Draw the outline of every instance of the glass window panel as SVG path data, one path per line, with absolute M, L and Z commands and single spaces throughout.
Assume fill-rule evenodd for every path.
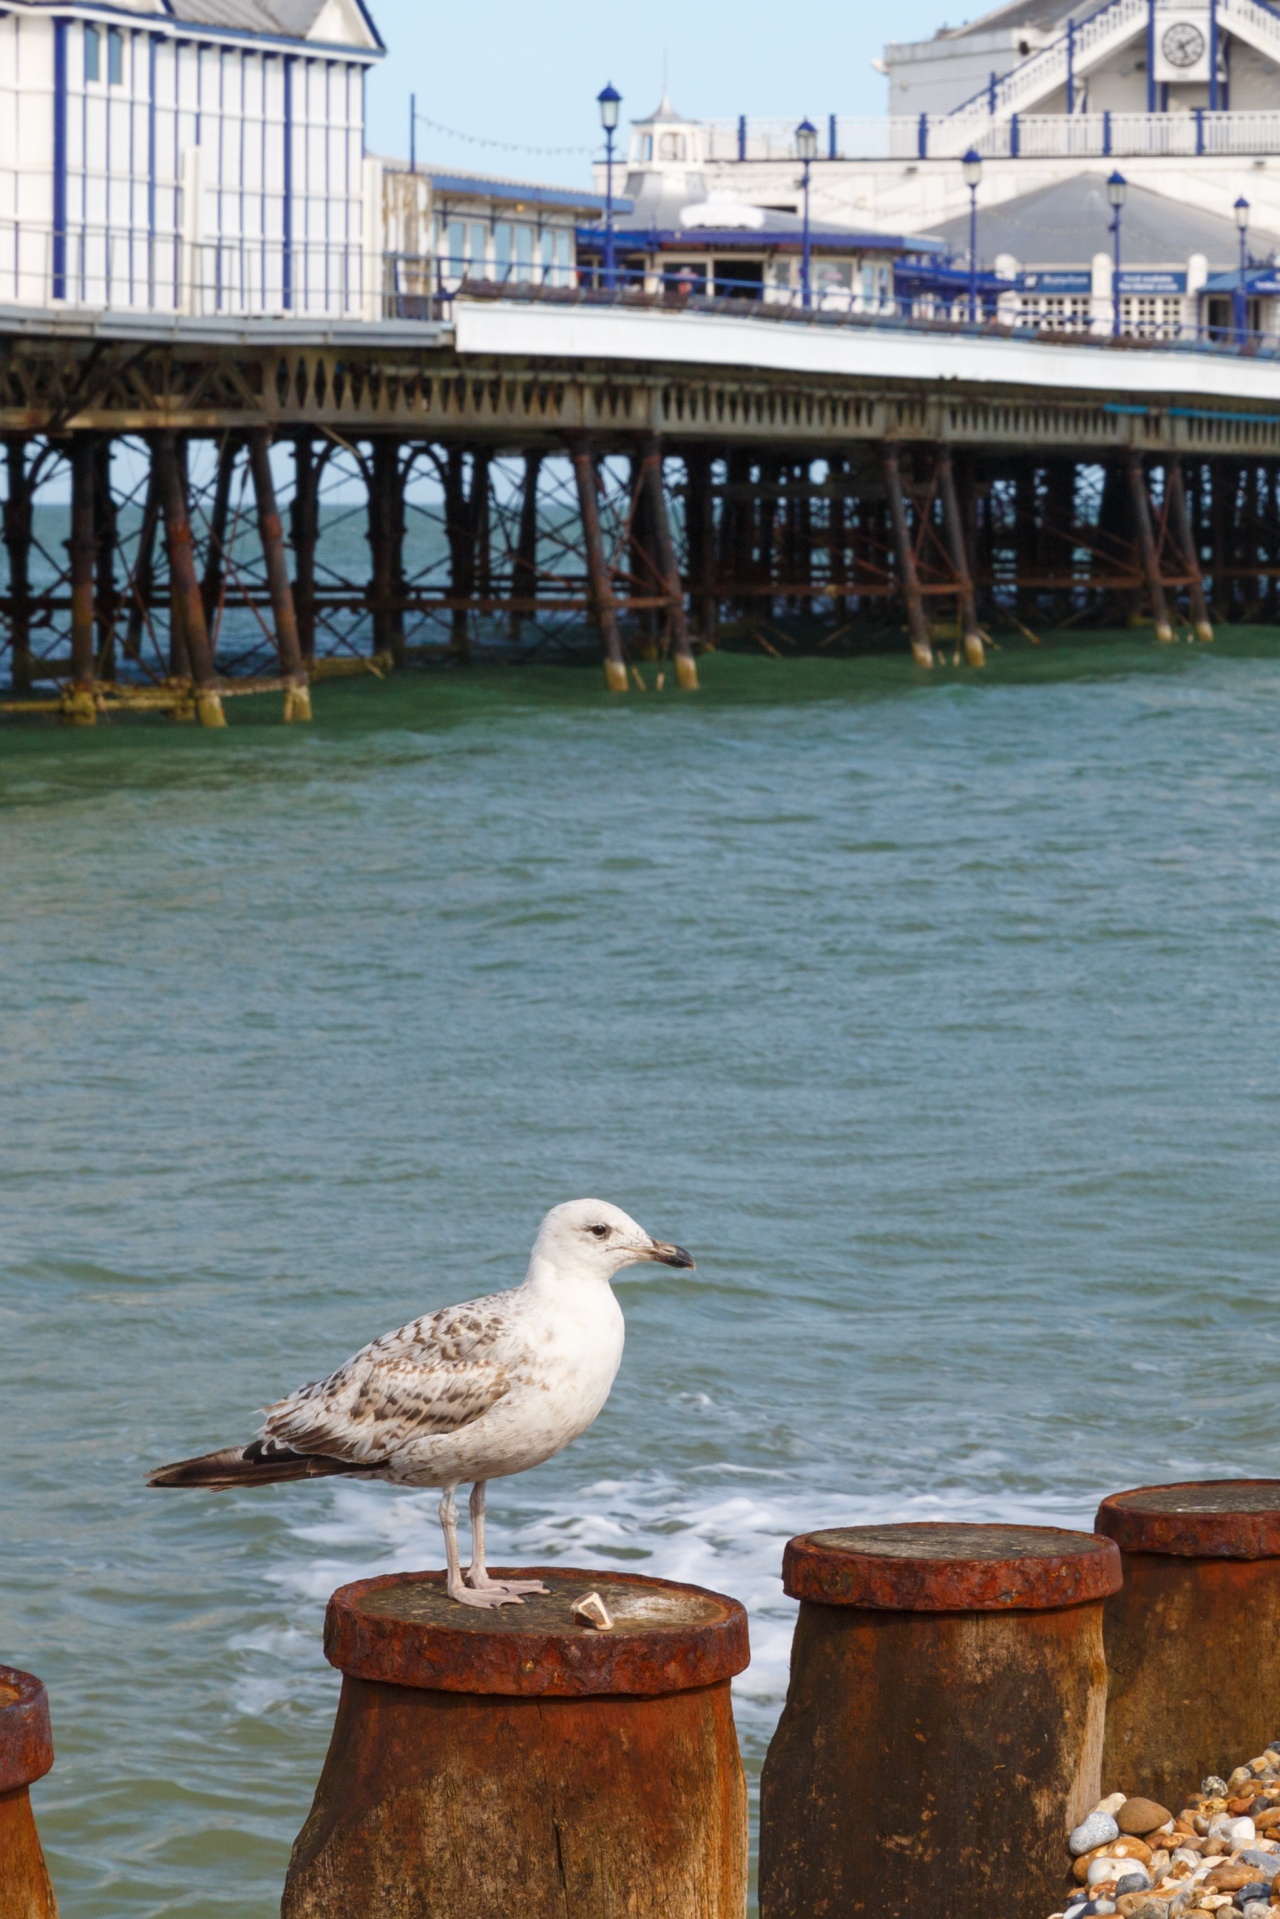
M 84 54 L 84 78 L 86 83 L 99 81 L 100 75 L 100 33 L 97 27 L 86 23 L 83 36 Z
M 464 276 L 466 268 L 466 228 L 462 221 L 449 221 L 446 231 L 446 247 L 445 272 L 449 277 L 460 278 Z
M 539 258 L 542 271 L 539 277 L 545 283 L 550 281 L 555 260 L 555 247 L 553 230 L 547 229 L 541 233 L 539 244 Z
M 514 228 L 515 242 L 515 278 L 526 281 L 532 277 L 534 237 L 534 230 L 530 225 L 518 224 Z
M 510 278 L 513 261 L 513 233 L 511 223 L 499 222 L 494 227 L 495 259 L 495 276 L 500 282 Z
M 470 225 L 470 239 L 468 254 L 472 277 L 479 278 L 486 278 L 488 274 L 488 229 L 485 224 L 476 222 Z
M 113 27 L 108 30 L 107 41 L 107 75 L 109 84 L 118 85 L 123 81 L 123 35 L 120 29 Z

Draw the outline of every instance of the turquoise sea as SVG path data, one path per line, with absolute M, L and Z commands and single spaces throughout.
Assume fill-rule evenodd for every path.
M 642 1268 L 618 1282 L 630 1329 L 621 1377 L 597 1426 L 559 1460 L 491 1491 L 493 1559 L 632 1566 L 736 1593 L 752 1610 L 754 1662 L 737 1689 L 743 1744 L 754 1776 L 785 1686 L 790 1617 L 777 1580 L 785 1537 L 817 1523 L 942 1515 L 1087 1524 L 1103 1491 L 1194 1474 L 1279 1473 L 1280 637 L 1239 631 L 1201 649 L 1118 635 L 999 651 L 984 674 L 918 674 L 900 660 L 707 659 L 702 694 L 606 697 L 593 670 L 489 668 L 320 686 L 312 729 L 282 729 L 276 699 L 234 701 L 225 734 L 151 724 L 0 730 L 0 1174 L 5 1516 L 0 1564 L 0 1656 L 49 1684 L 59 1762 L 34 1797 L 65 1919 L 268 1919 L 320 1767 L 338 1686 L 319 1649 L 326 1595 L 353 1575 L 439 1563 L 434 1496 L 339 1482 L 216 1497 L 146 1491 L 150 1465 L 253 1433 L 256 1408 L 416 1312 L 518 1279 L 541 1211 L 562 1197 L 602 1195 L 696 1252 L 696 1275 Z

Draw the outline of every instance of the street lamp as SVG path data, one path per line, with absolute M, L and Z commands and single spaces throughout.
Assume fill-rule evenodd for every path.
M 981 176 L 982 160 L 976 149 L 970 148 L 962 158 L 963 179 L 970 193 L 969 258 L 969 319 L 971 324 L 977 320 L 977 270 L 976 249 L 977 227 L 977 191 Z
M 613 199 L 613 163 L 614 137 L 619 121 L 622 96 L 608 83 L 597 97 L 601 123 L 606 137 L 606 187 L 605 238 L 603 256 L 603 285 L 611 290 L 616 284 L 614 253 Z
M 1121 334 L 1120 270 L 1121 250 L 1121 216 L 1127 193 L 1127 182 L 1119 170 L 1114 170 L 1107 180 L 1108 200 L 1114 212 L 1109 230 L 1114 238 L 1112 286 L 1113 316 L 1112 334 L 1115 339 Z
M 1249 223 L 1250 205 L 1242 194 L 1234 204 L 1234 214 L 1240 238 L 1239 284 L 1236 299 L 1236 329 L 1238 341 L 1243 344 L 1247 331 L 1248 310 L 1247 305 L 1247 232 Z
M 802 304 L 805 309 L 811 308 L 810 167 L 817 154 L 817 130 L 807 117 L 797 127 L 795 136 L 797 153 L 803 164 L 803 224 L 801 274 Z

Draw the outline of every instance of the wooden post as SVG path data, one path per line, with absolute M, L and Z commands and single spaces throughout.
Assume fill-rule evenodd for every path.
M 237 440 L 231 435 L 225 433 L 218 448 L 214 495 L 211 511 L 202 584 L 202 601 L 212 654 L 216 663 L 218 627 L 225 580 L 225 551 L 231 487 L 238 450 Z
M 761 1795 L 760 1919 L 813 1919 L 814 1914 L 904 1919 L 935 1912 L 949 1919 L 1028 1919 L 1059 1904 L 1067 1833 L 1099 1799 L 1107 1672 L 1103 1660 L 1103 1600 L 1120 1585 L 1120 1556 L 1109 1540 L 1053 1528 L 925 1523 L 847 1528 L 791 1540 L 784 1556 L 784 1589 L 800 1601 L 786 1705 L 764 1764 Z
M 617 605 L 602 540 L 597 495 L 598 479 L 595 461 L 588 444 L 580 439 L 573 442 L 570 449 L 575 478 L 586 557 L 589 596 L 595 623 L 600 636 L 606 685 L 610 691 L 621 693 L 627 690 L 627 675 L 618 626 Z
M 371 552 L 370 594 L 373 624 L 373 653 L 388 656 L 396 666 L 403 666 L 406 658 L 402 610 L 396 605 L 402 585 L 401 571 L 404 530 L 403 490 L 398 443 L 387 435 L 377 435 L 372 441 L 368 501 L 369 537 Z M 465 647 L 465 616 L 463 612 L 463 651 Z M 455 638 L 457 629 L 457 615 L 455 611 Z
M 698 690 L 698 677 L 696 662 L 690 641 L 685 609 L 685 596 L 672 535 L 664 487 L 661 449 L 655 438 L 646 443 L 642 458 L 642 484 L 648 500 L 648 516 L 667 602 L 668 628 L 679 686 L 686 690 Z
M 291 536 L 295 568 L 293 592 L 302 660 L 307 670 L 314 663 L 316 639 L 315 565 L 319 534 L 319 481 L 327 456 L 327 450 L 315 455 L 311 434 L 302 430 L 294 437 L 295 483 L 291 510 Z
M 951 449 L 943 445 L 937 453 L 937 477 L 944 518 L 944 527 L 957 584 L 958 612 L 966 662 L 972 667 L 982 667 L 985 662 L 984 642 L 978 626 L 970 566 L 955 484 Z
M 358 1582 L 334 1593 L 325 1623 L 325 1653 L 344 1675 L 334 1731 L 312 1808 L 293 1850 L 282 1900 L 281 1919 L 389 1919 L 392 1914 L 437 1919 L 743 1919 L 746 1903 L 746 1792 L 730 1706 L 729 1679 L 749 1661 L 745 1613 L 735 1601 L 702 1589 L 608 1571 L 579 1572 L 559 1566 L 539 1573 L 550 1590 L 501 1615 L 464 1609 L 445 1597 L 442 1573 L 401 1574 Z M 594 1589 L 620 1630 L 592 1630 L 571 1609 Z
M 31 1674 L 0 1665 L 0 1919 L 58 1919 L 57 1906 L 30 1803 L 30 1787 L 51 1769 L 54 1759 L 47 1696 L 43 1684 Z
M 1094 1525 L 1119 1545 L 1125 1585 L 1107 1601 L 1104 1630 L 1109 1680 L 1104 1778 L 1174 1806 L 1209 1773 L 1226 1774 L 1261 1751 L 1278 1735 L 1275 1718 L 1280 1692 L 1280 1480 L 1228 1480 L 1136 1489 L 1104 1499 Z
M 1198 554 L 1187 511 L 1184 481 L 1181 463 L 1175 456 L 1166 460 L 1164 471 L 1170 525 L 1189 576 L 1189 606 L 1197 639 L 1203 642 L 1212 642 L 1214 635 L 1205 598 Z
M 140 658 L 142 638 L 154 591 L 154 560 L 156 532 L 160 515 L 159 493 L 154 449 L 150 449 L 148 477 L 131 585 L 128 618 L 123 643 L 124 656 L 135 661 Z
M 1147 490 L 1141 454 L 1136 447 L 1128 447 L 1125 456 L 1133 519 L 1150 602 L 1156 640 L 1167 644 L 1173 640 L 1172 626 L 1168 617 L 1152 525 L 1149 496 Z
M 157 463 L 161 504 L 165 519 L 173 601 L 178 612 L 194 685 L 196 716 L 202 726 L 220 727 L 226 724 L 209 645 L 199 582 L 196 572 L 186 493 L 175 434 L 167 429 L 155 435 L 153 456 Z
M 282 674 L 285 681 L 283 722 L 309 721 L 312 717 L 309 687 L 302 658 L 281 518 L 277 506 L 269 450 L 269 434 L 266 428 L 253 428 L 249 435 L 249 452 L 261 540 Z
M 535 619 L 538 571 L 538 487 L 543 455 L 530 450 L 525 456 L 518 531 L 512 571 L 512 599 L 517 602 L 528 602 L 527 606 L 514 606 L 510 616 L 507 634 L 512 642 L 518 641 L 525 621 Z
M 13 690 L 23 693 L 31 691 L 32 682 L 30 555 L 33 532 L 33 501 L 32 470 L 27 461 L 25 435 L 6 435 L 7 496 L 3 508 L 3 538 L 8 559 L 9 589 L 10 672 Z
M 886 442 L 882 449 L 882 463 L 897 558 L 899 585 L 906 605 L 912 657 L 918 666 L 931 667 L 934 663 L 930 629 L 920 591 L 913 542 L 908 524 L 897 446 Z
M 95 654 L 95 679 L 114 681 L 116 677 L 115 628 L 118 612 L 118 597 L 115 577 L 118 537 L 117 512 L 112 487 L 110 434 L 100 434 L 95 439 L 94 462 L 95 615 L 96 619 Z
M 94 694 L 95 668 L 95 625 L 94 582 L 96 551 L 95 526 L 95 449 L 93 433 L 80 431 L 71 435 L 71 524 L 68 544 L 71 608 L 71 680 L 64 702 L 64 717 L 73 725 L 95 725 L 97 716 Z

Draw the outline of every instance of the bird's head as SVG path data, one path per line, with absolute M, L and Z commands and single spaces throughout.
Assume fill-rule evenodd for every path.
M 533 1250 L 532 1265 L 548 1260 L 557 1270 L 608 1279 L 624 1267 L 648 1260 L 679 1268 L 692 1269 L 696 1265 L 690 1254 L 678 1245 L 657 1240 L 621 1209 L 604 1201 L 588 1198 L 571 1201 L 555 1207 L 544 1216 Z

